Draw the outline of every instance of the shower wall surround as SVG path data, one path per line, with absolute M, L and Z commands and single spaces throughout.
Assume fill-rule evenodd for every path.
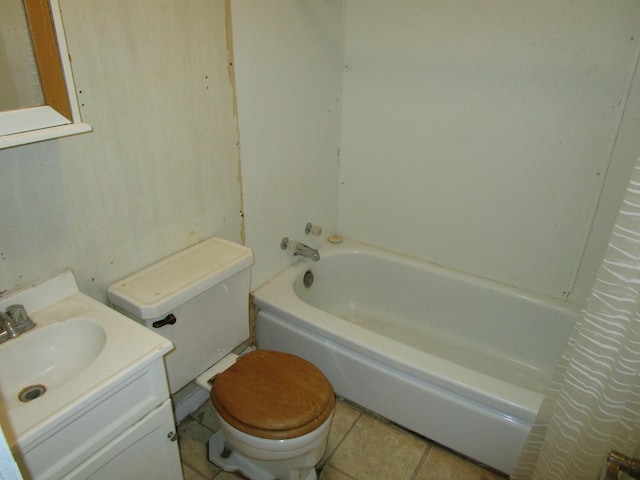
M 640 149 L 638 134 L 626 139 L 617 136 L 640 46 L 640 2 L 586 2 L 578 0 L 513 2 L 445 0 L 390 2 L 383 0 L 346 0 L 341 144 L 340 231 L 347 236 L 501 282 L 556 297 L 582 299 L 593 278 L 605 245 L 584 251 L 589 235 L 608 238 L 628 177 Z M 616 182 L 616 204 L 600 204 L 609 221 L 593 223 L 604 182 Z M 634 143 L 633 154 L 614 159 L 615 140 Z M 640 114 L 637 103 L 626 120 L 636 126 Z M 590 279 L 577 278 L 591 270 Z
M 276 248 L 281 236 L 298 237 L 306 221 L 323 223 L 328 234 L 335 223 L 340 234 L 426 260 L 540 293 L 581 302 L 593 281 L 632 167 L 640 149 L 640 138 L 635 131 L 640 120 L 640 79 L 632 80 L 640 48 L 640 2 L 586 2 L 579 0 L 514 2 L 446 0 L 389 2 L 385 0 L 354 0 L 315 2 L 232 2 L 248 245 L 255 249 L 254 286 L 273 276 L 290 260 Z
M 256 261 L 252 271 L 252 283 L 254 287 L 264 283 L 294 260 L 290 253 L 280 251 L 281 238 L 287 237 L 316 247 L 336 229 L 338 194 L 338 158 L 340 114 L 341 47 L 343 0 L 300 1 L 296 0 L 263 1 L 259 0 L 231 1 L 243 183 L 243 200 L 246 217 L 246 242 L 254 251 Z M 306 236 L 304 232 L 307 221 L 320 225 L 324 231 L 320 237 Z

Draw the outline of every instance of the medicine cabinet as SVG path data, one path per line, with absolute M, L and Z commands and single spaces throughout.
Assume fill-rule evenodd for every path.
M 80 115 L 58 0 L 3 0 L 0 9 L 0 48 L 4 55 L 0 60 L 0 91 L 4 92 L 0 100 L 0 149 L 91 131 L 91 127 L 81 122 Z

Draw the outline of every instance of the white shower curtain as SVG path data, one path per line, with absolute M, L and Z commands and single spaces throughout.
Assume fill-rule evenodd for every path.
M 531 432 L 511 477 L 518 480 L 594 480 L 600 477 L 608 452 L 613 449 L 629 456 L 637 455 L 640 441 L 640 165 L 640 159 L 636 164 L 596 281 L 548 390 Z

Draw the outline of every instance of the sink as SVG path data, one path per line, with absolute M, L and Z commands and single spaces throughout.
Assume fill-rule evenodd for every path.
M 0 365 L 11 365 L 10 369 L 5 367 L 0 375 L 0 399 L 4 408 L 11 408 L 35 399 L 64 385 L 92 363 L 98 357 L 106 342 L 106 333 L 100 324 L 88 318 L 77 318 L 36 328 L 10 341 L 0 347 Z
M 65 271 L 43 281 L 0 295 L 0 311 L 12 304 L 23 304 L 36 327 L 0 345 L 0 425 L 13 451 L 29 452 L 51 435 L 85 415 L 88 410 L 123 389 L 132 379 L 139 375 L 174 347 L 168 340 L 79 291 L 72 272 Z M 62 445 L 71 438 L 58 443 Z

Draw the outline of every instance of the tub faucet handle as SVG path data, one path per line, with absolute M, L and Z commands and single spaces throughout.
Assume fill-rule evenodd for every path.
M 315 225 L 310 222 L 306 224 L 305 229 L 305 234 L 309 235 L 310 234 L 314 235 L 315 236 L 320 236 L 322 232 L 322 228 L 318 225 Z
M 290 244 L 289 239 L 288 237 L 283 237 L 281 241 L 281 242 L 280 246 L 283 251 L 288 249 L 291 250 L 292 246 L 292 244 Z

